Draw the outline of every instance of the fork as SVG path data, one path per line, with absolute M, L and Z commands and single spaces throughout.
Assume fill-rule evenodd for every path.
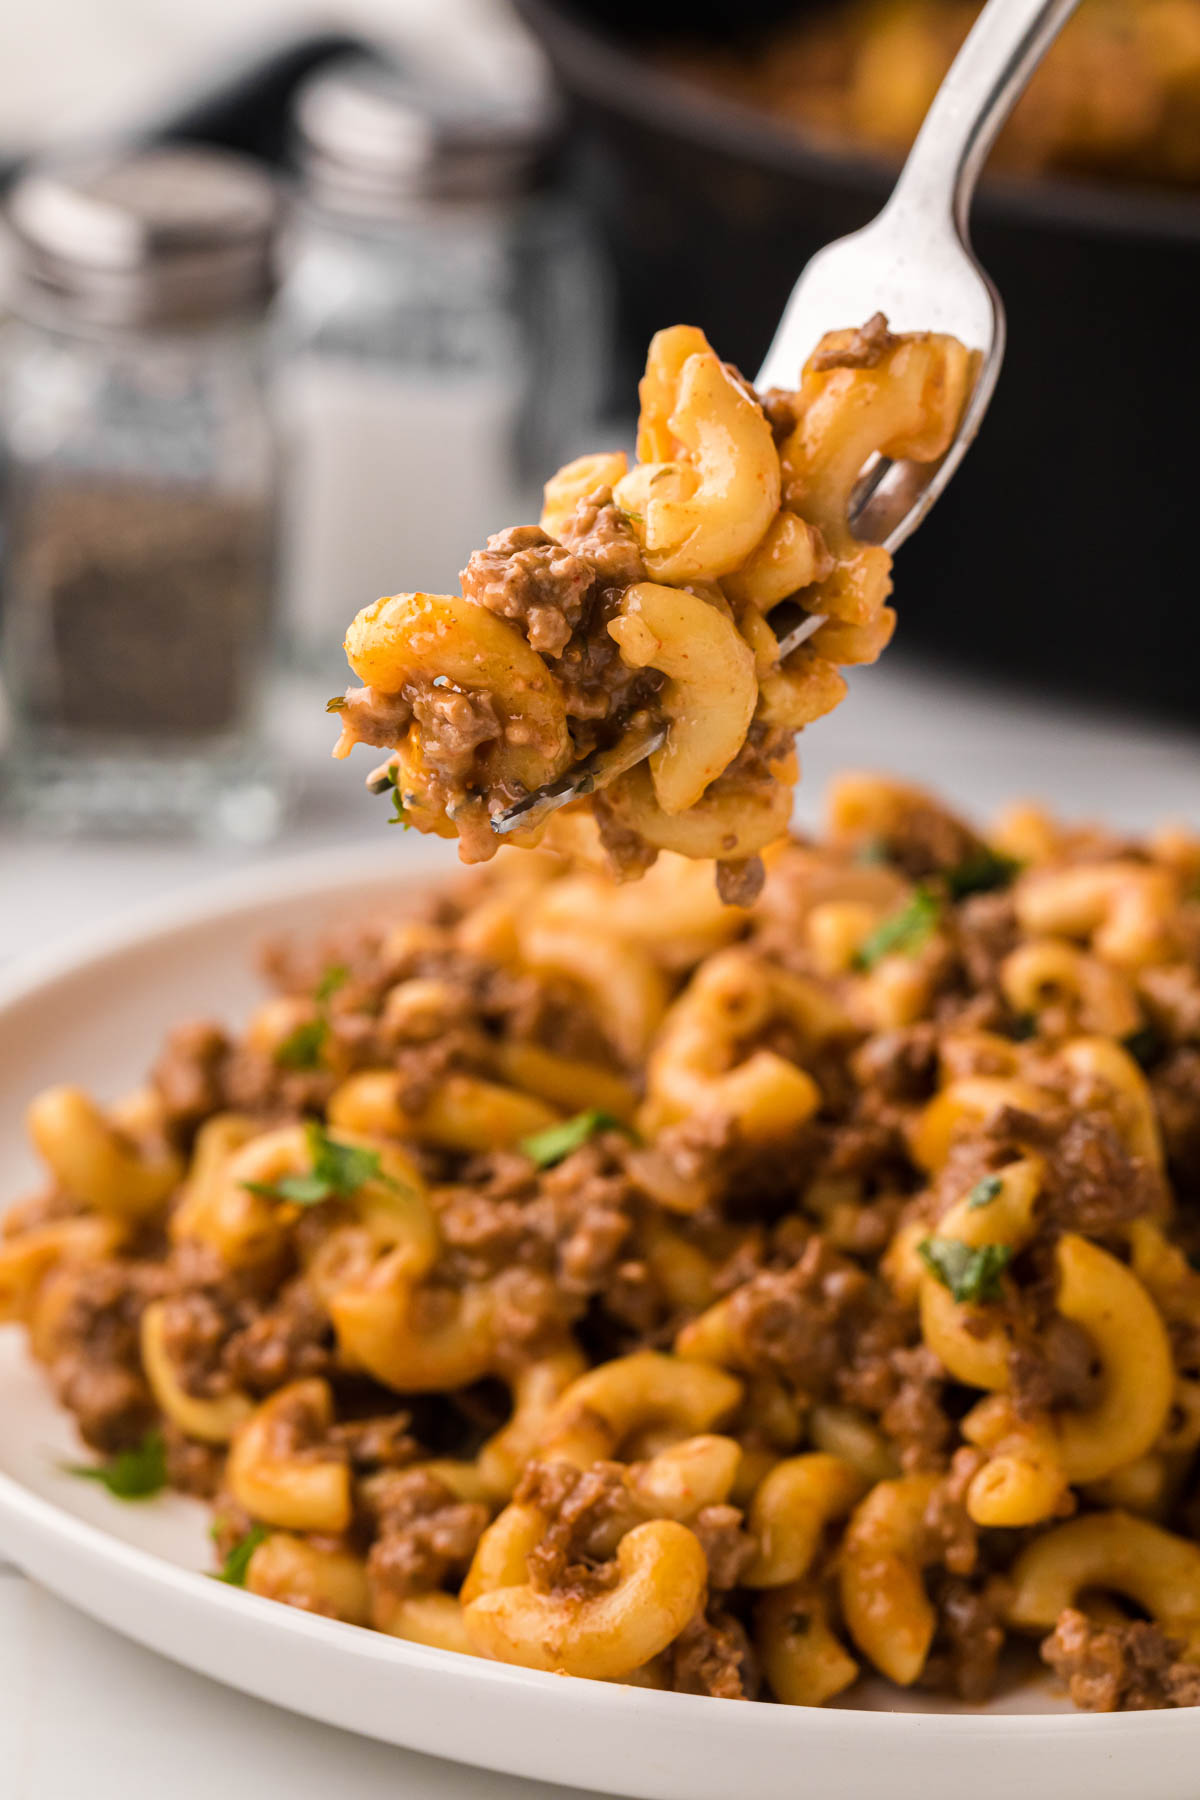
M 926 464 L 875 457 L 859 477 L 850 508 L 855 536 L 894 551 L 912 534 L 945 488 L 978 431 L 996 384 L 1005 346 L 1005 316 L 1000 295 L 971 250 L 967 215 L 979 174 L 1000 128 L 1078 0 L 988 0 L 936 94 L 887 204 L 868 226 L 821 249 L 807 264 L 790 296 L 755 385 L 760 389 L 795 386 L 804 363 L 825 333 L 883 312 L 892 331 L 934 331 L 955 336 L 974 354 L 975 379 L 950 446 L 937 462 Z M 530 824 L 636 765 L 664 742 L 665 726 L 595 753 L 491 819 L 492 829 L 501 835 Z M 818 630 L 826 619 L 784 600 L 769 614 L 781 661 Z

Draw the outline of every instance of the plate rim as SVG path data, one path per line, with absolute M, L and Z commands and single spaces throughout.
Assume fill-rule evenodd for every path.
M 113 1576 L 129 1578 L 229 1626 L 247 1603 L 259 1627 L 320 1646 L 341 1644 L 355 1659 L 448 1681 L 480 1682 L 492 1690 L 524 1695 L 534 1704 L 565 1692 L 569 1707 L 584 1708 L 593 1723 L 620 1719 L 631 1705 L 666 1728 L 704 1719 L 707 1731 L 722 1730 L 722 1719 L 737 1737 L 748 1730 L 736 1721 L 755 1719 L 750 1736 L 784 1745 L 790 1733 L 839 1736 L 853 1718 L 855 1731 L 869 1733 L 873 1749 L 942 1732 L 954 1739 L 1074 1739 L 1160 1742 L 1164 1732 L 1176 1737 L 1200 1726 L 1200 1708 L 1127 1713 L 952 1712 L 787 1706 L 752 1700 L 716 1709 L 710 1697 L 632 1688 L 621 1684 L 574 1680 L 564 1690 L 562 1677 L 413 1643 L 343 1622 L 317 1617 L 223 1584 L 111 1533 L 0 1470 L 0 1546 L 25 1571 L 23 1554 L 4 1543 L 6 1523 L 49 1544 L 57 1539 Z M 398 890 L 425 887 L 445 873 L 432 859 L 423 867 L 396 868 L 388 848 L 378 845 L 358 851 L 312 850 L 209 878 L 188 889 L 157 895 L 97 925 L 73 932 L 0 968 L 0 1017 L 64 982 L 144 944 L 258 911 L 282 897 L 290 901 L 353 900 L 358 887 L 394 883 Z M 112 1625 L 103 1611 L 42 1574 L 33 1577 L 69 1602 Z M 180 1663 L 186 1661 L 120 1624 L 111 1627 Z M 245 1684 L 230 1676 L 225 1684 L 246 1692 Z M 46 1388 L 47 1403 L 62 1411 Z

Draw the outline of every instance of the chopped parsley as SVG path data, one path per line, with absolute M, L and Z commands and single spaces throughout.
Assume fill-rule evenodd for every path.
M 1003 1180 L 998 1176 L 990 1175 L 982 1178 L 971 1188 L 967 1203 L 968 1210 L 976 1210 L 989 1206 L 999 1197 L 1003 1190 Z
M 549 1168 L 562 1161 L 601 1131 L 613 1129 L 626 1130 L 620 1121 L 610 1114 L 600 1109 L 590 1109 L 520 1140 L 519 1149 L 540 1168 Z
M 147 1432 L 138 1446 L 117 1452 L 103 1463 L 63 1465 L 64 1472 L 80 1478 L 100 1482 L 116 1499 L 135 1500 L 151 1497 L 161 1491 L 167 1484 L 165 1441 L 161 1430 L 153 1429 Z
M 399 824 L 406 830 L 411 828 L 412 822 L 407 816 L 399 783 L 400 777 L 400 766 L 398 762 L 391 762 L 387 768 L 388 785 L 378 790 L 384 793 L 391 792 L 394 810 L 387 822 L 391 824 Z
M 322 975 L 314 991 L 314 997 L 318 1004 L 325 1004 L 349 979 L 350 971 L 346 964 L 330 964 Z
M 345 709 L 347 705 L 347 699 L 343 696 L 336 696 L 327 701 L 325 709 L 327 713 L 332 714 L 337 713 Z
M 1152 1065 L 1161 1054 L 1164 1048 L 1163 1039 L 1154 1026 L 1148 1025 L 1132 1032 L 1122 1039 L 1122 1045 L 1132 1058 L 1144 1069 Z
M 982 845 L 956 865 L 945 871 L 942 878 L 950 897 L 956 901 L 972 894 L 987 892 L 1009 886 L 1023 865 L 1016 859 Z
M 1012 1246 L 994 1243 L 973 1248 L 958 1239 L 936 1235 L 927 1238 L 918 1245 L 918 1252 L 927 1268 L 950 1292 L 956 1302 L 981 1304 L 1000 1300 L 1003 1296 L 999 1278 L 1012 1258 Z
M 855 955 L 854 966 L 861 970 L 870 970 L 886 956 L 899 953 L 912 955 L 926 943 L 937 928 L 941 915 L 940 901 L 930 890 L 922 886 L 918 888 L 905 905 L 882 921 L 866 938 Z
M 318 1017 L 301 1023 L 276 1046 L 273 1059 L 277 1067 L 301 1071 L 313 1071 L 321 1066 L 322 1052 L 329 1033 L 328 1021 L 323 1017 Z
M 249 1565 L 255 1551 L 266 1541 L 270 1534 L 267 1528 L 260 1524 L 254 1524 L 233 1546 L 227 1554 L 219 1571 L 214 1572 L 212 1578 L 232 1586 L 241 1588 L 245 1586 Z
M 308 1173 L 285 1176 L 275 1183 L 246 1182 L 242 1184 L 247 1190 L 264 1198 L 305 1206 L 337 1198 L 350 1198 L 369 1181 L 382 1179 L 380 1152 L 335 1140 L 314 1120 L 306 1124 L 306 1136 L 312 1167 Z
M 349 978 L 349 969 L 343 964 L 333 964 L 326 969 L 314 991 L 314 1000 L 320 1010 L 315 1018 L 301 1022 L 276 1047 L 272 1058 L 277 1066 L 291 1070 L 314 1071 L 321 1067 L 323 1053 L 329 1034 L 327 1003 L 332 996 Z

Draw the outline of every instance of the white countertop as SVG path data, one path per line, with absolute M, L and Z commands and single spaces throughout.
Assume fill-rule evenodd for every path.
M 0 1571 L 0 1793 L 4 1800 L 270 1800 L 326 1800 L 330 1792 L 381 1800 L 516 1800 L 553 1791 L 444 1764 L 346 1736 L 222 1689 L 111 1635 L 9 1571 Z M 1104 814 L 1129 828 L 1172 816 L 1200 825 L 1200 733 L 1150 727 L 1045 705 L 908 670 L 893 657 L 882 669 L 858 675 L 849 703 L 806 735 L 801 814 L 812 820 L 825 778 L 838 766 L 878 767 L 926 781 L 980 817 L 1011 795 L 1041 795 L 1065 813 Z M 0 955 L 40 950 L 128 907 L 240 866 L 302 850 L 338 850 L 383 834 L 380 804 L 364 794 L 352 770 L 328 762 L 329 725 L 313 697 L 293 693 L 282 701 L 281 726 L 308 789 L 295 822 L 280 843 L 252 852 L 211 845 L 41 841 L 0 825 Z M 396 833 L 398 858 L 443 859 L 445 849 Z

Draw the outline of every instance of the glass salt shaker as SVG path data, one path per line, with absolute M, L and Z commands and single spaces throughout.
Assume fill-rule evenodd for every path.
M 434 69 L 417 74 L 358 57 L 314 77 L 301 92 L 296 113 L 300 190 L 279 310 L 279 378 L 291 470 L 285 536 L 284 616 L 296 662 L 336 686 L 345 679 L 340 643 L 351 616 L 371 599 L 399 588 L 457 592 L 458 572 L 489 533 L 538 517 L 541 484 L 559 463 L 581 451 L 596 411 L 606 312 L 597 264 L 576 211 L 538 182 L 549 121 L 543 99 Z
M 279 819 L 282 792 L 261 732 L 262 674 L 269 644 L 277 537 L 277 450 L 268 411 L 263 339 L 279 213 L 275 184 L 256 165 L 214 150 L 181 146 L 35 166 L 14 185 L 4 210 L 15 253 L 11 318 L 3 342 L 3 591 L 0 600 L 0 663 L 12 721 L 2 768 L 6 801 L 51 830 L 187 828 L 252 841 L 269 834 Z

